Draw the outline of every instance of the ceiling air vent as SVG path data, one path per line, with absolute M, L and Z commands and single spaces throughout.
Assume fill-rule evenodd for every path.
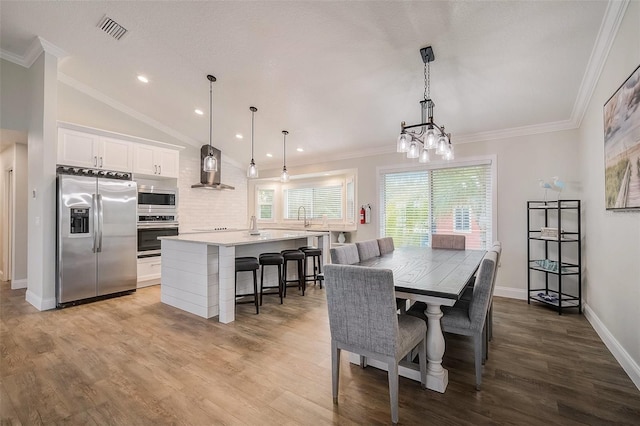
M 99 28 L 103 31 L 111 36 L 117 40 L 119 40 L 127 33 L 127 29 L 123 27 L 119 24 L 110 18 L 105 15 L 98 24 L 98 28 Z

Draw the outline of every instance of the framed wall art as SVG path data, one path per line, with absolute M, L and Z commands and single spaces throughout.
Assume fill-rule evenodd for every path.
M 640 209 L 640 66 L 638 66 L 624 83 L 617 90 L 604 106 L 604 141 L 606 210 L 619 209 L 623 210 L 634 209 Z

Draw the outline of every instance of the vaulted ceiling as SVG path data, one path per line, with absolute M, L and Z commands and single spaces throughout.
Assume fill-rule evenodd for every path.
M 321 1 L 197 2 L 169 1 L 21 2 L 2 1 L 0 5 L 0 46 L 2 57 L 19 63 L 38 36 L 65 52 L 59 62 L 59 81 L 102 100 L 189 145 L 209 143 L 209 83 L 205 75 L 215 74 L 213 144 L 234 160 L 247 164 L 250 153 L 250 106 L 257 106 L 255 130 L 256 162 L 263 165 L 282 163 L 282 129 L 288 129 L 287 160 L 305 162 L 360 152 L 393 152 L 401 121 L 418 124 L 424 87 L 423 65 L 418 49 L 431 44 L 436 58 L 431 67 L 431 95 L 436 104 L 434 120 L 452 132 L 454 143 L 575 127 L 580 120 L 614 29 L 610 23 L 616 4 L 604 1 L 354 2 Z M 106 15 L 128 30 L 119 41 L 100 30 L 96 25 Z M 135 77 L 144 73 L 151 82 L 142 85 Z M 204 110 L 204 116 L 194 114 L 195 107 Z

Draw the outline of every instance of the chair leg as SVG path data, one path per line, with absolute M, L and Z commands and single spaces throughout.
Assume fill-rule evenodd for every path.
M 286 298 L 287 288 L 286 282 L 287 278 L 287 262 L 285 259 L 283 266 L 282 282 L 283 284 L 283 297 Z
M 425 337 L 419 345 L 419 359 L 421 379 L 421 385 L 423 389 L 426 389 L 427 362 L 427 358 L 426 351 L 427 353 L 426 342 L 426 334 Z
M 341 351 L 332 340 L 331 348 L 332 358 L 332 389 L 333 399 L 334 405 L 338 403 L 339 376 L 340 358 Z
M 301 286 L 302 292 L 302 296 L 306 295 L 305 294 L 306 286 L 306 257 L 304 261 L 304 266 L 303 263 L 299 261 L 298 264 L 298 271 L 299 281 Z
M 367 367 L 368 366 L 367 362 L 367 358 L 365 356 L 361 355 L 359 357 L 360 361 L 360 365 L 363 369 Z
M 474 335 L 474 353 L 475 363 L 476 385 L 476 390 L 480 390 L 482 379 L 482 362 L 483 342 L 484 338 L 483 337 L 483 333 L 478 333 Z
M 399 384 L 398 367 L 398 363 L 394 361 L 388 363 L 388 375 L 390 398 L 392 424 L 398 424 L 398 392 Z
M 490 306 L 488 314 L 488 340 L 491 341 L 493 337 L 492 329 L 493 323 L 493 308 L 494 307 Z
M 322 263 L 322 259 L 320 256 L 318 259 L 318 274 L 320 274 L 322 273 L 322 269 L 321 267 Z M 318 280 L 321 290 L 323 287 L 323 281 L 319 279 Z

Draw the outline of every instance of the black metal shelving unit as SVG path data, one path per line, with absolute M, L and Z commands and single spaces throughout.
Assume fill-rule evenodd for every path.
M 527 249 L 528 269 L 528 304 L 533 300 L 556 308 L 560 316 L 564 309 L 577 308 L 579 313 L 582 313 L 581 298 L 582 277 L 581 254 L 581 200 L 559 200 L 557 201 L 527 201 L 527 213 L 528 245 Z M 557 235 L 551 237 L 543 235 L 542 229 L 532 229 L 532 221 L 542 222 L 546 228 L 556 226 Z M 532 259 L 532 248 L 533 244 L 544 244 L 544 258 L 538 259 Z M 563 230 L 563 222 L 568 214 L 574 215 L 571 225 L 575 231 L 569 231 Z M 577 286 L 577 291 L 569 293 L 566 289 L 568 280 L 573 280 Z M 574 255 L 577 261 L 566 261 L 567 253 Z M 552 248 L 556 249 L 554 258 L 550 259 Z M 545 284 L 542 288 L 537 285 L 541 281 Z M 531 288 L 534 282 L 537 288 Z M 550 280 L 555 275 L 555 280 Z

